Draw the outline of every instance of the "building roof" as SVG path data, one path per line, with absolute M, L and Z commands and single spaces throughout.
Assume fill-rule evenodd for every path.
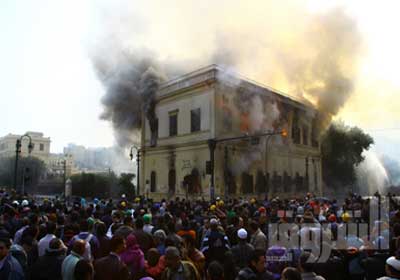
M 310 110 L 316 110 L 316 108 L 309 102 L 294 96 L 289 95 L 280 91 L 245 77 L 235 72 L 223 68 L 215 64 L 207 66 L 169 80 L 161 84 L 158 93 L 158 98 L 163 98 L 177 92 L 201 83 L 218 81 L 233 86 L 238 86 L 247 88 L 253 92 L 258 92 L 262 94 L 270 93 L 281 99 L 298 107 Z

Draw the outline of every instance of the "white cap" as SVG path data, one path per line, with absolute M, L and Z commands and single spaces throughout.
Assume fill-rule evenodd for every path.
M 237 235 L 240 239 L 247 239 L 247 231 L 243 228 L 242 228 L 238 230 Z
M 23 206 L 28 206 L 29 204 L 30 203 L 26 200 L 23 200 L 21 204 Z
M 400 271 L 400 260 L 395 258 L 393 255 L 392 257 L 391 257 L 386 260 L 386 264 L 390 266 L 399 271 Z
M 214 218 L 213 217 L 210 221 L 210 224 L 213 225 L 218 225 L 218 220 Z

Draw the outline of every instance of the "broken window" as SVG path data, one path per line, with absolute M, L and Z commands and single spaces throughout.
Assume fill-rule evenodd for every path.
M 191 110 L 191 132 L 196 132 L 201 130 L 201 112 L 200 108 L 196 108 L 198 109 Z
M 151 128 L 150 126 L 151 132 L 151 138 L 150 142 L 151 146 L 152 147 L 156 146 L 158 137 L 158 118 L 155 118 L 151 124 Z
M 266 181 L 266 179 L 263 173 L 259 170 L 257 173 L 256 182 L 256 192 L 260 194 L 261 193 L 266 193 L 267 186 Z
M 169 118 L 169 136 L 176 136 L 177 134 L 177 117 L 178 115 L 177 110 L 176 112 L 170 113 Z
M 296 108 L 293 115 L 292 126 L 292 137 L 293 143 L 298 144 L 300 144 L 300 136 L 299 119 L 299 113 L 297 109 Z
M 230 132 L 232 129 L 232 114 L 231 110 L 227 107 L 224 107 L 223 110 L 223 128 L 225 132 Z
M 242 175 L 242 189 L 244 194 L 248 194 L 253 193 L 253 176 L 247 173 L 248 172 L 243 172 Z

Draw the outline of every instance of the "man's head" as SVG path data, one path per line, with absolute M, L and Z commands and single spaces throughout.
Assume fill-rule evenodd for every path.
M 150 224 L 152 220 L 152 218 L 151 214 L 146 214 L 143 216 L 143 220 L 145 224 Z
M 398 258 L 392 256 L 386 260 L 386 264 L 385 269 L 387 276 L 395 278 L 400 278 L 400 259 L 396 259 Z
M 192 251 L 195 247 L 195 241 L 192 235 L 189 234 L 185 234 L 183 237 L 184 244 L 185 248 L 189 251 Z
M 60 239 L 58 238 L 53 238 L 49 243 L 49 248 L 46 249 L 46 252 L 52 253 L 50 252 L 60 252 L 65 253 L 67 249 Z
M 160 258 L 160 255 L 157 249 L 155 248 L 151 248 L 147 253 L 147 259 L 148 263 L 151 267 L 156 266 Z
M 247 239 L 247 235 L 248 237 L 247 231 L 243 228 L 242 228 L 237 231 L 237 235 L 239 239 L 239 241 L 241 241 L 245 242 Z
M 135 228 L 138 229 L 143 229 L 144 223 L 142 218 L 137 218 L 135 222 Z
M 2 260 L 8 255 L 9 249 L 11 245 L 11 243 L 9 239 L 5 238 L 1 238 L 0 241 L 0 260 Z
M 118 254 L 124 251 L 126 247 L 125 239 L 121 236 L 113 236 L 110 242 L 110 246 L 111 252 L 117 253 Z
M 261 250 L 254 250 L 250 257 L 250 266 L 254 268 L 258 273 L 260 273 L 264 272 L 266 268 L 266 264 L 265 251 Z
M 165 242 L 166 238 L 166 233 L 164 232 L 165 231 L 160 229 L 160 230 L 155 231 L 153 235 L 155 241 L 157 245 L 162 244 Z
M 215 261 L 211 262 L 207 269 L 207 280 L 220 280 L 224 279 L 224 270 L 222 266 L 219 262 Z
M 54 234 L 56 231 L 56 224 L 53 222 L 50 221 L 46 223 L 46 230 L 47 234 Z
M 252 233 L 256 232 L 259 228 L 259 226 L 257 222 L 253 220 L 250 224 L 250 229 Z
M 85 252 L 86 242 L 86 241 L 80 239 L 75 241 L 74 242 L 72 247 L 72 251 L 81 256 L 83 256 L 84 252 Z
M 214 218 L 213 217 L 210 221 L 210 226 L 211 230 L 217 230 L 218 228 L 218 220 Z
M 171 269 L 173 270 L 177 270 L 181 262 L 180 254 L 178 249 L 175 247 L 171 247 L 173 246 L 166 248 L 165 256 L 166 266 Z

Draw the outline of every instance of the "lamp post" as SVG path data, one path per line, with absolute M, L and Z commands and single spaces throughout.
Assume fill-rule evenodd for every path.
M 135 145 L 131 147 L 130 152 L 130 158 L 132 161 L 134 156 L 133 153 L 133 149 L 136 149 L 136 153 L 137 171 L 137 188 L 136 195 L 139 195 L 140 191 L 139 192 L 140 188 L 140 149 L 136 146 Z
M 16 142 L 16 157 L 15 161 L 14 180 L 14 188 L 16 192 L 17 190 L 17 186 L 18 170 L 18 166 L 19 154 L 21 153 L 22 141 L 24 137 L 27 137 L 29 139 L 28 150 L 29 154 L 32 152 L 33 148 L 32 141 L 31 137 L 27 134 L 23 134 Z

